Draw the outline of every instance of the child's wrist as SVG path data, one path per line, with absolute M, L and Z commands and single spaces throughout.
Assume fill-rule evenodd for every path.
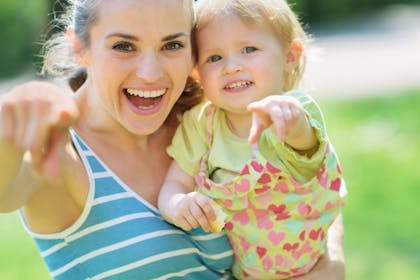
M 299 149 L 289 145 L 295 152 L 301 155 L 306 156 L 309 158 L 310 157 L 318 151 L 320 145 L 319 141 L 315 141 L 317 142 L 310 148 L 303 149 Z
M 320 141 L 319 140 L 316 136 L 315 130 L 311 127 L 307 130 L 303 132 L 298 136 L 294 138 L 294 141 L 286 141 L 286 144 L 291 147 L 294 151 L 301 155 L 304 155 L 309 157 L 313 155 L 318 149 L 320 145 Z
M 170 197 L 167 204 L 166 205 L 161 211 L 161 213 L 164 219 L 169 222 L 173 224 L 174 224 L 174 215 L 172 215 L 176 212 L 174 211 L 176 208 L 178 203 L 182 200 L 185 195 L 186 194 L 178 193 Z

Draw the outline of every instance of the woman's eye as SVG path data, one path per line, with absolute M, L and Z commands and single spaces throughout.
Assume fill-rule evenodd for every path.
M 219 55 L 211 55 L 207 60 L 207 62 L 212 63 L 216 62 L 222 59 L 223 58 Z
M 243 53 L 251 53 L 256 51 L 257 49 L 257 48 L 252 46 L 248 46 L 243 48 Z
M 184 46 L 185 45 L 180 42 L 170 42 L 168 43 L 163 46 L 163 50 L 176 50 L 180 49 L 184 47 Z
M 119 43 L 115 43 L 112 47 L 112 49 L 117 51 L 124 52 L 130 52 L 135 50 L 134 46 L 130 43 L 126 42 L 117 42 Z

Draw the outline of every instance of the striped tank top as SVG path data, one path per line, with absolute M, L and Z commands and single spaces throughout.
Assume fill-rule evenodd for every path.
M 233 263 L 233 254 L 228 240 L 224 234 L 205 233 L 200 228 L 187 233 L 164 221 L 157 209 L 134 192 L 119 179 L 93 152 L 74 131 L 71 131 L 74 144 L 84 164 L 89 176 L 90 188 L 85 208 L 75 224 L 62 232 L 51 234 L 36 234 L 25 227 L 36 243 L 44 260 L 48 267 L 53 278 L 57 280 L 104 279 L 134 279 L 232 279 L 230 268 Z

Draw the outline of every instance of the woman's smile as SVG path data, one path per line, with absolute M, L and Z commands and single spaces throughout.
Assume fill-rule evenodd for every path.
M 155 89 L 140 89 L 128 88 L 123 91 L 127 99 L 132 106 L 131 107 L 135 109 L 135 112 L 140 113 L 152 113 L 160 108 L 160 104 L 161 104 L 165 94 L 167 92 L 167 88 Z

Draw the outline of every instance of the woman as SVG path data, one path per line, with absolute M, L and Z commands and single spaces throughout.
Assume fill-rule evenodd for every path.
M 54 279 L 135 279 L 174 278 L 217 279 L 231 277 L 229 269 L 232 264 L 232 251 L 225 236 L 195 231 L 186 233 L 164 222 L 156 208 L 158 194 L 168 167 L 171 161 L 165 152 L 177 125 L 177 114 L 199 101 L 199 95 L 184 90 L 193 62 L 190 35 L 192 23 L 192 5 L 190 0 L 93 0 L 89 1 L 75 0 L 69 11 L 71 16 L 66 34 L 77 64 L 86 68 L 87 80 L 73 96 L 48 83 L 33 82 L 20 86 L 3 96 L 0 106 L 0 156 L 7 164 L 0 169 L 0 211 L 5 212 L 19 209 L 28 232 L 34 239 Z M 55 56 L 53 51 L 46 55 L 46 70 L 71 70 L 64 55 Z M 335 266 L 333 260 L 319 264 L 321 275 L 341 275 L 342 265 Z M 50 59 L 55 59 L 55 63 L 49 64 Z M 61 47 L 54 42 L 52 47 Z

